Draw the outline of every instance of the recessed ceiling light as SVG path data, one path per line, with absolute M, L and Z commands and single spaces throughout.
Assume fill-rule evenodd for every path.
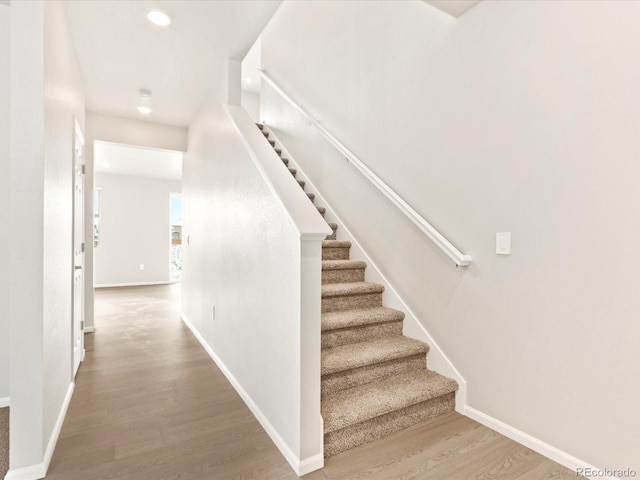
M 152 94 L 150 90 L 148 89 L 142 88 L 140 89 L 139 90 L 139 96 L 143 99 L 149 100 L 152 96 Z
M 141 106 L 137 107 L 137 109 L 140 113 L 145 114 L 149 114 L 153 111 L 152 110 L 150 107 L 146 106 Z
M 159 10 L 153 10 L 148 13 L 147 17 L 149 21 L 156 25 L 161 26 L 167 26 L 171 24 L 171 17 L 166 13 Z
M 246 77 L 244 80 L 244 81 L 246 84 L 250 84 L 252 83 L 252 79 L 250 77 Z
M 101 167 L 108 168 L 110 167 L 110 164 L 108 163 L 102 163 L 101 165 L 103 166 Z

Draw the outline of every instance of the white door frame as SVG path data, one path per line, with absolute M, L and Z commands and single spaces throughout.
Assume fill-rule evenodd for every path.
M 80 364 L 84 357 L 84 305 L 85 301 L 84 276 L 84 253 L 85 249 L 84 216 L 85 171 L 84 158 L 84 136 L 77 120 L 75 118 L 73 186 L 73 262 L 72 327 L 72 376 L 76 375 Z

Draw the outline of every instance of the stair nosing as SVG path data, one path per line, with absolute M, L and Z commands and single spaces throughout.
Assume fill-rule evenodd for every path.
M 322 248 L 350 248 L 352 245 L 350 241 L 336 240 L 324 240 L 322 243 Z
M 322 349 L 321 356 L 321 375 L 323 376 L 360 368 L 408 358 L 415 356 L 424 356 L 426 365 L 426 355 L 429 350 L 429 346 L 423 342 L 403 336 L 398 336 L 372 340 Z M 341 357 L 339 363 L 335 359 L 336 355 Z
M 358 270 L 366 268 L 367 265 L 366 262 L 354 260 L 339 259 L 337 260 L 322 260 L 322 271 L 337 270 Z
M 321 314 L 321 326 L 322 332 L 351 328 L 356 328 L 365 326 L 395 322 L 402 322 L 405 317 L 404 312 L 394 309 L 382 306 L 383 307 L 374 307 L 351 310 L 342 310 L 331 312 L 326 312 Z
M 344 296 L 352 296 L 357 295 L 382 293 L 384 290 L 384 286 L 379 284 L 364 281 L 362 282 L 350 282 L 342 283 L 324 284 L 321 286 L 322 294 L 322 298 L 328 298 Z

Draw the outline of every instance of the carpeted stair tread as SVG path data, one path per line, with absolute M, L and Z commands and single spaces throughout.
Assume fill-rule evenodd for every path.
M 320 212 L 323 216 L 326 211 L 326 208 L 322 207 L 316 207 L 319 212 Z
M 369 282 L 352 282 L 348 283 L 325 284 L 321 286 L 322 294 L 322 298 L 355 295 L 373 293 L 381 293 L 385 290 L 382 285 Z
M 456 391 L 458 387 L 457 383 L 432 371 L 420 369 L 385 378 L 363 385 L 331 393 L 324 397 L 322 403 L 322 412 L 325 433 L 332 432 L 388 413 L 415 405 Z
M 351 243 L 350 241 L 328 240 L 324 240 L 322 243 L 322 248 L 349 248 L 351 247 Z
M 297 172 L 297 170 L 293 168 L 289 168 L 290 173 L 294 176 L 296 176 Z
M 282 149 L 278 148 L 274 148 L 275 152 L 279 155 L 283 154 L 282 153 Z M 282 161 L 286 163 L 284 164 L 288 164 L 288 159 L 282 158 Z
M 328 348 L 322 350 L 321 371 L 323 375 L 339 372 L 399 359 L 427 353 L 429 349 L 428 345 L 423 342 L 403 336 L 399 336 Z
M 298 184 L 302 187 L 300 188 L 304 188 L 304 187 L 306 183 L 304 180 L 297 179 Z
M 361 261 L 347 260 L 322 260 L 322 270 L 332 270 L 355 269 L 361 269 L 366 268 L 367 265 L 366 262 Z
M 322 260 L 337 260 L 339 259 L 346 260 L 350 258 L 350 251 L 351 243 L 347 241 L 340 241 L 332 239 L 333 235 L 330 235 L 329 238 L 324 240 L 322 246 Z
M 256 125 L 260 130 L 264 130 L 264 125 L 259 123 L 256 123 Z
M 406 315 L 402 312 L 394 309 L 383 307 L 372 308 L 330 312 L 322 314 L 322 332 L 346 328 L 398 321 L 402 321 Z

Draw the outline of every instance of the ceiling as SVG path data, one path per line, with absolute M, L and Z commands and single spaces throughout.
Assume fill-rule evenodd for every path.
M 100 141 L 95 141 L 94 150 L 95 171 L 105 173 L 120 174 L 171 180 L 181 180 L 182 174 L 182 152 L 130 146 Z
M 178 126 L 188 126 L 194 118 L 200 106 L 212 93 L 219 95 L 219 102 L 224 101 L 228 58 L 241 60 L 259 35 L 280 4 L 282 0 L 125 0 L 121 1 L 89 0 L 69 0 L 65 3 L 86 89 L 86 107 L 90 111 Z M 158 27 L 147 21 L 146 14 L 153 8 L 160 8 L 172 17 L 172 24 L 167 27 Z M 150 105 L 154 112 L 148 115 L 139 114 L 136 109 L 140 102 L 138 91 L 141 87 L 152 91 Z

